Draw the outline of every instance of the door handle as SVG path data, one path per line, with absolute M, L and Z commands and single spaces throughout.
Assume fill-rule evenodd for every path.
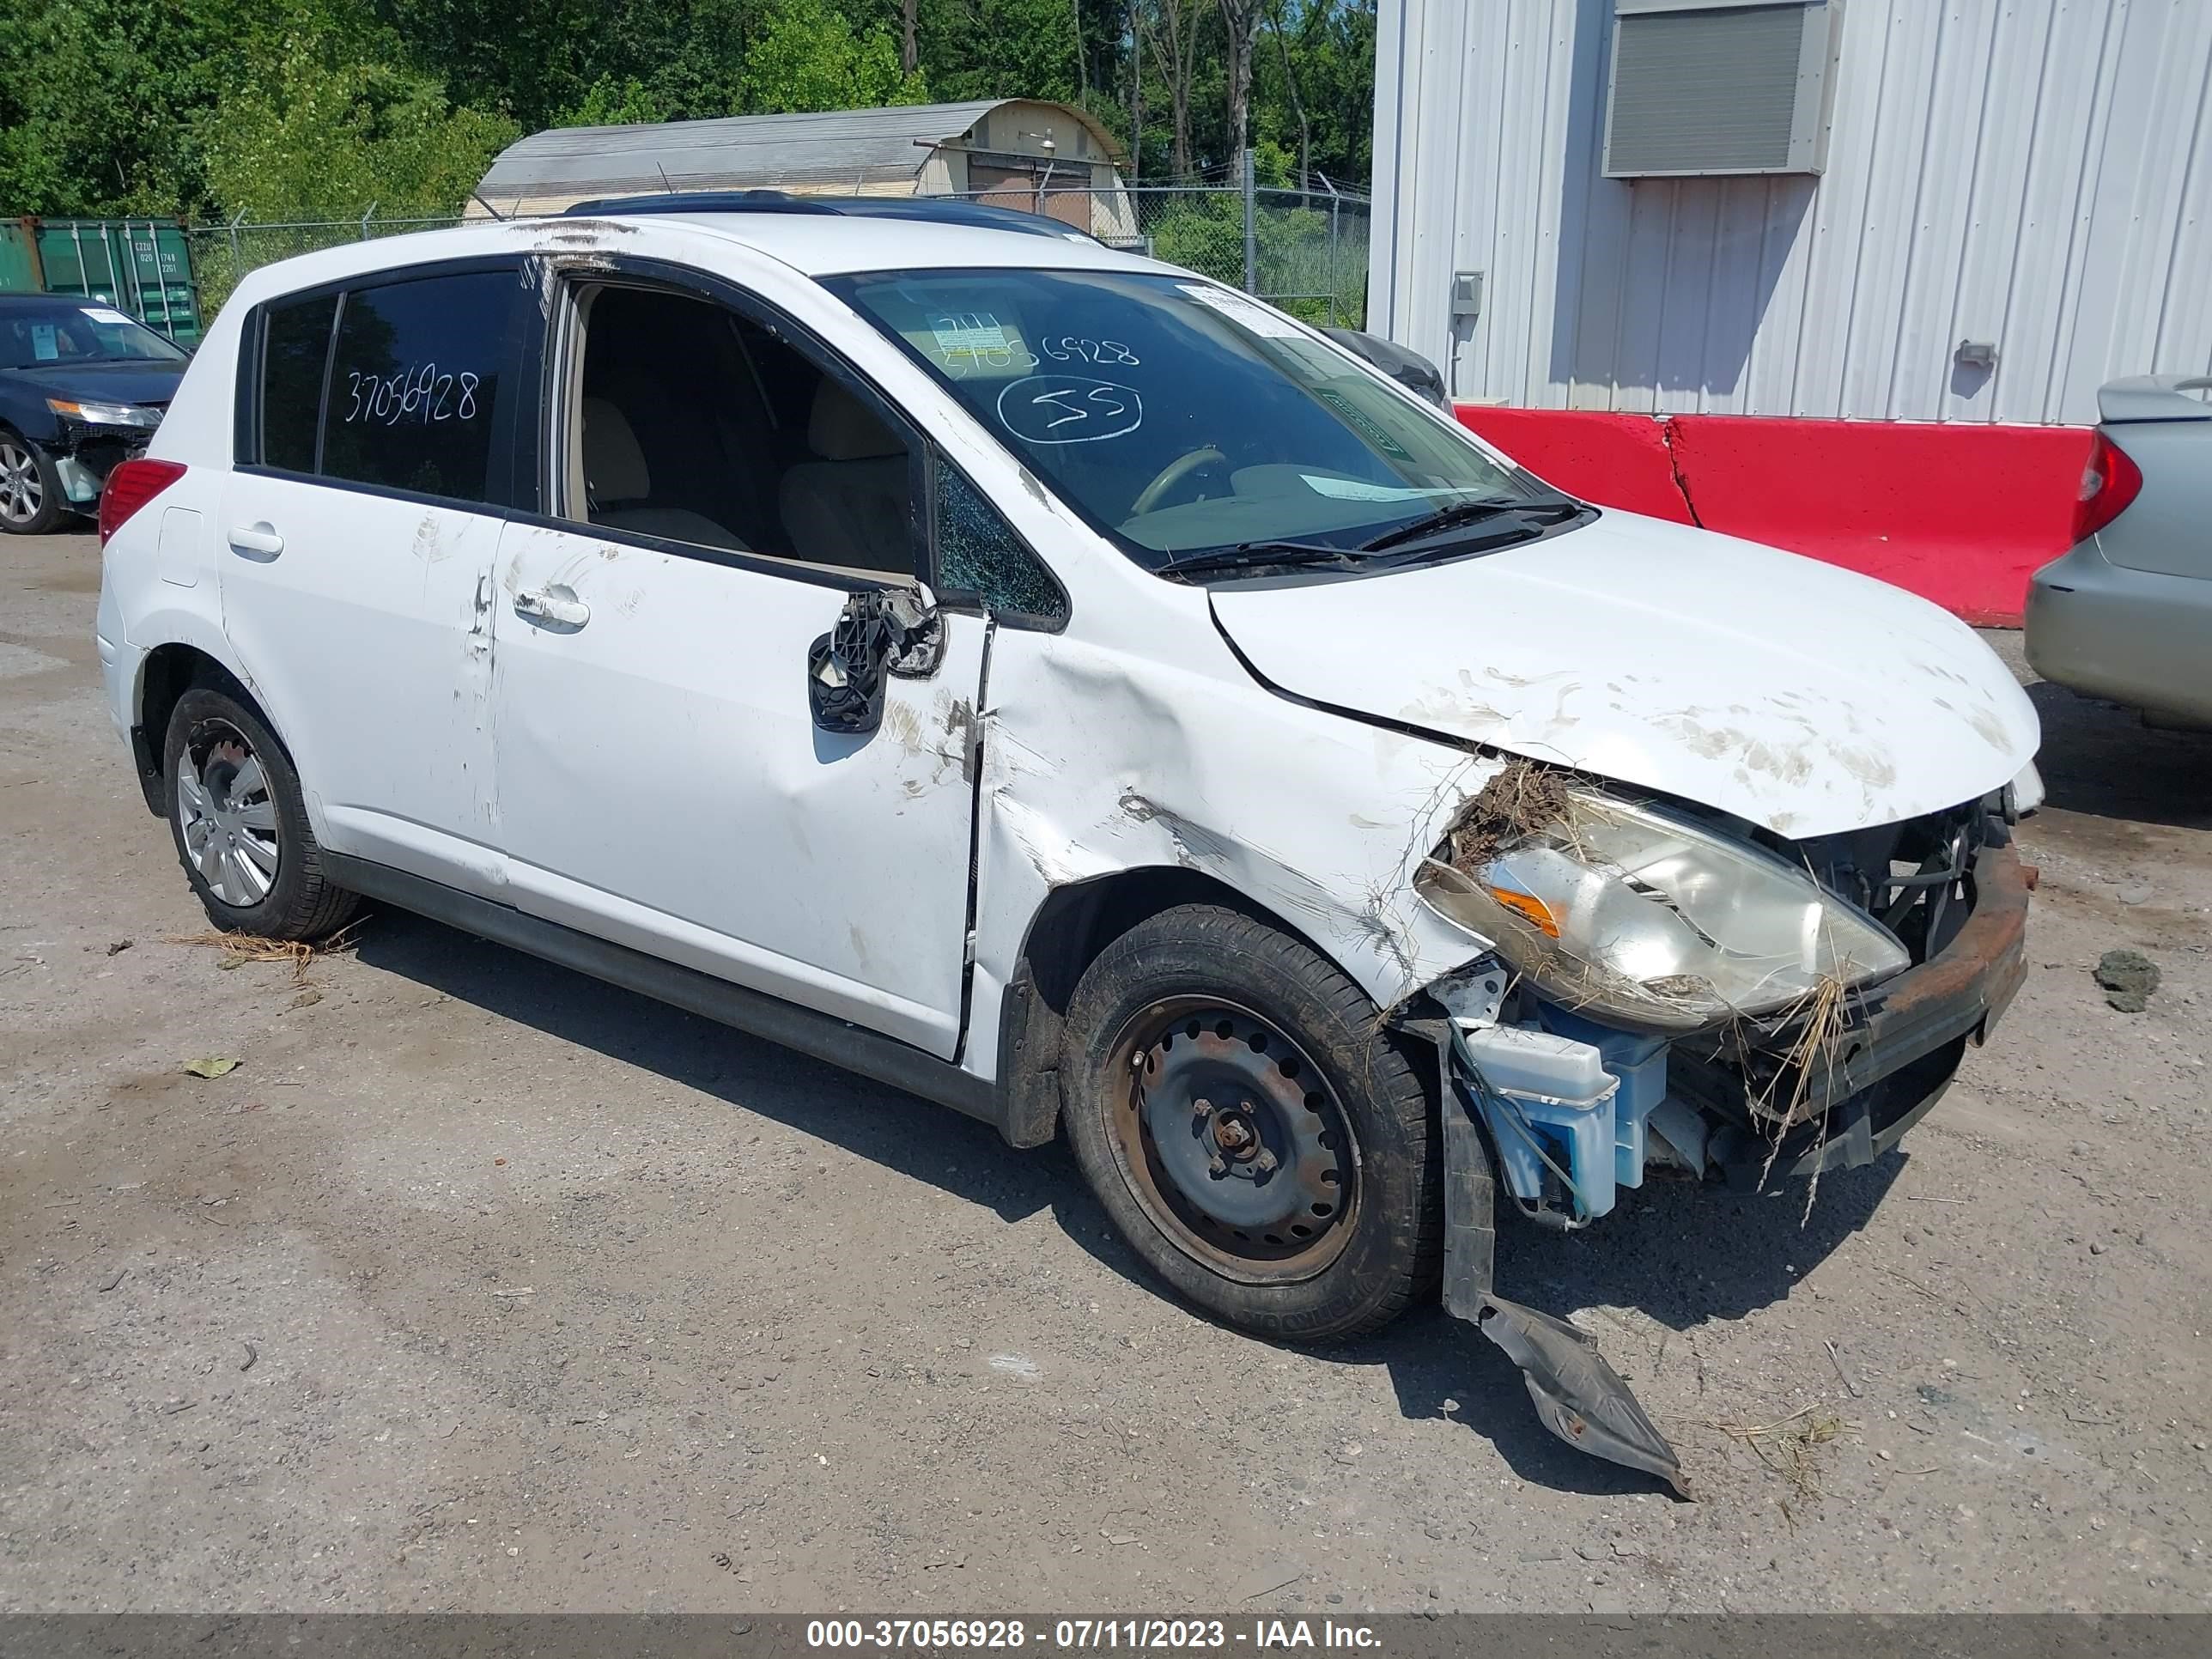
M 514 596 L 513 607 L 516 614 L 532 623 L 558 631 L 574 632 L 584 627 L 591 617 L 590 608 L 567 584 L 555 583 L 542 590 L 520 592 Z
M 247 555 L 273 559 L 283 550 L 285 544 L 283 537 L 266 521 L 260 521 L 250 526 L 232 527 L 228 532 L 228 539 L 234 550 Z

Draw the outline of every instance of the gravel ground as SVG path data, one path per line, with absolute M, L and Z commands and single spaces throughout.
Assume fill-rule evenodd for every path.
M 1503 1355 L 1432 1310 L 1349 1352 L 1295 1353 L 1217 1329 L 1157 1295 L 1113 1240 L 1061 1148 L 1017 1155 L 981 1126 L 661 1006 L 404 915 L 374 918 L 354 955 L 227 969 L 217 950 L 177 941 L 205 927 L 100 707 L 91 635 L 98 550 L 84 535 L 0 542 L 0 1610 L 1114 1610 L 2183 1609 L 2212 1597 L 2212 1237 L 2204 1174 L 2212 1006 L 2212 739 L 2148 732 L 2118 712 L 2038 684 L 2051 803 L 2021 837 L 2042 872 L 2027 989 L 1905 1154 L 1791 1196 L 1751 1201 L 1656 1183 L 1585 1235 L 1500 1231 L 1499 1287 L 1591 1328 L 1682 1453 L 1698 1504 L 1553 1442 Z M 2118 946 L 2146 951 L 2165 973 L 2143 1015 L 2108 1009 L 2088 970 Z M 243 1061 L 210 1081 L 180 1069 L 206 1054 Z

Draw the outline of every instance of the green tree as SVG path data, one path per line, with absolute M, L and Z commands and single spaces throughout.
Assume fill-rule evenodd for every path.
M 1225 181 L 1235 155 L 1228 45 L 1220 0 L 0 0 L 0 214 L 304 215 L 457 208 L 485 158 L 511 135 L 557 125 L 613 124 L 921 100 L 1024 96 L 1081 103 L 1124 140 L 1139 141 L 1146 179 L 1176 170 Z M 1261 29 L 1250 58 L 1249 134 L 1262 173 L 1286 154 L 1291 179 L 1310 172 L 1346 187 L 1369 176 L 1376 0 L 1258 0 Z M 900 46 L 911 15 L 916 72 L 902 70 Z
M 503 116 L 450 104 L 440 81 L 377 58 L 354 56 L 325 40 L 295 33 L 254 64 L 247 82 L 201 119 L 200 141 L 210 191 L 222 207 L 255 220 L 354 216 L 374 206 L 386 216 L 444 214 L 461 204 L 496 153 L 520 135 L 515 123 Z
M 617 81 L 612 75 L 602 75 L 587 90 L 580 100 L 556 116 L 553 125 L 563 126 L 602 126 L 661 122 L 674 118 L 658 91 L 632 75 Z
M 222 0 L 150 5 L 141 0 L 0 0 L 0 212 L 54 216 L 178 212 L 204 205 L 207 198 L 197 146 L 196 116 L 212 103 L 240 62 L 244 42 L 258 36 L 262 10 L 329 12 L 295 0 L 258 9 Z M 342 21 L 325 15 L 323 26 L 336 33 Z
M 926 99 L 924 78 L 901 72 L 899 43 L 888 30 L 875 28 L 861 33 L 830 0 L 780 0 L 745 53 L 743 85 L 746 109 L 760 112 L 817 111 L 919 103 Z
M 444 212 L 463 201 L 489 155 L 514 135 L 511 122 L 451 104 L 438 75 L 412 65 L 405 43 L 362 0 L 0 0 L 0 34 L 12 47 L 0 60 L 0 212 L 67 215 L 151 214 L 228 218 L 240 210 L 289 217 L 329 206 L 352 216 L 372 202 Z
M 1073 102 L 1079 95 L 1081 77 L 1072 0 L 923 0 L 919 13 L 918 40 L 921 66 L 935 96 L 951 100 L 1006 97 L 1027 97 Z

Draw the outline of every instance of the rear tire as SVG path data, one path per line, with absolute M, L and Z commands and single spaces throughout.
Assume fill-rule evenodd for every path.
M 180 862 L 210 920 L 219 929 L 271 939 L 310 941 L 324 939 L 343 926 L 359 905 L 358 896 L 334 884 L 323 872 L 321 853 L 308 822 L 298 775 L 284 747 L 250 705 L 224 691 L 200 685 L 185 692 L 171 714 L 163 750 L 167 811 Z
M 65 498 L 57 469 L 40 447 L 9 428 L 0 428 L 0 531 L 23 535 L 48 533 L 61 523 L 72 509 Z
M 1182 905 L 1152 916 L 1110 945 L 1086 970 L 1072 997 L 1060 1058 L 1064 1120 L 1079 1165 L 1121 1236 L 1153 1271 L 1187 1299 L 1231 1325 L 1269 1340 L 1323 1343 L 1377 1330 L 1437 1285 L 1443 1249 L 1441 1142 L 1428 1086 L 1362 990 L 1304 943 L 1237 911 L 1212 905 Z

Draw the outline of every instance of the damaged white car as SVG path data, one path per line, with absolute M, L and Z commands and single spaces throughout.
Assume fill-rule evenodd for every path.
M 1592 1224 L 1658 1166 L 1747 1184 L 1874 1159 L 1924 1114 L 2019 986 L 2028 882 L 2007 826 L 2036 802 L 2037 719 L 2011 675 L 1966 626 L 1904 592 L 1804 559 L 1571 500 L 1312 329 L 1189 273 L 1076 240 L 669 198 L 334 249 L 252 273 L 222 312 L 151 447 L 108 483 L 99 642 L 113 714 L 201 901 L 220 927 L 295 939 L 329 933 L 366 895 L 636 988 L 987 1119 L 1018 1147 L 1062 1134 L 1134 1251 L 1192 1303 L 1264 1336 L 1317 1341 L 1372 1329 L 1437 1290 L 1520 1361 L 1548 1423 L 1583 1447 L 1672 1475 L 1673 1455 L 1578 1334 L 1492 1291 L 1493 1192 L 1543 1225 Z

